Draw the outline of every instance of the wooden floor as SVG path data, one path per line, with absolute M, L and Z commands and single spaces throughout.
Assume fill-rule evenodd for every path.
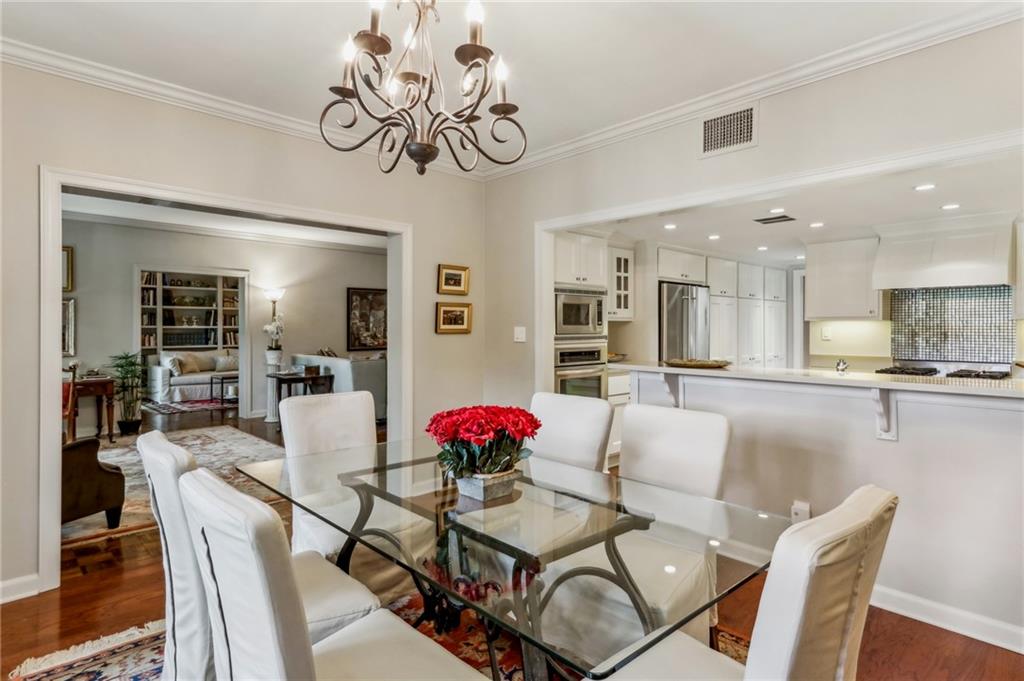
M 0 673 L 5 677 L 24 658 L 38 656 L 164 617 L 163 579 L 158 533 L 152 530 L 63 551 L 62 558 L 62 584 L 59 589 L 0 606 Z M 869 614 L 860 656 L 858 679 L 876 681 L 1011 681 L 1024 679 L 1024 656 L 873 607 Z M 280 444 L 280 435 L 275 427 L 258 420 L 238 420 L 232 412 L 213 415 L 202 413 L 155 417 L 146 426 L 172 430 L 221 424 L 234 425 L 247 432 Z M 746 639 L 752 631 L 764 578 L 758 578 L 733 594 L 719 605 L 720 627 Z

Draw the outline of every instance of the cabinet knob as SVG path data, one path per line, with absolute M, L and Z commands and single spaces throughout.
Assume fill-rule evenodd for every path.
M 870 314 L 874 314 L 875 312 L 875 310 L 871 309 L 867 312 Z

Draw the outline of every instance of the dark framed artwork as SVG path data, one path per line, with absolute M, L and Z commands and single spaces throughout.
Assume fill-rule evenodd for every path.
M 348 321 L 347 344 L 347 351 L 370 351 L 387 349 L 387 289 L 347 288 L 347 317 Z
M 440 334 L 470 334 L 472 329 L 472 303 L 459 303 L 437 302 L 435 312 L 435 333 Z
M 440 264 L 438 267 L 437 294 L 468 295 L 469 291 L 469 275 L 470 271 L 469 267 L 445 264 Z

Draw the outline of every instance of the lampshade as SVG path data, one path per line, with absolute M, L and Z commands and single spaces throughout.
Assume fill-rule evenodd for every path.
M 267 299 L 268 300 L 274 303 L 280 301 L 284 294 L 286 290 L 283 288 L 269 288 L 264 290 L 264 294 Z

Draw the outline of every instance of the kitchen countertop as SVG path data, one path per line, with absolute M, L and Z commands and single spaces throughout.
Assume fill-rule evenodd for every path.
M 697 376 L 704 377 L 770 381 L 864 388 L 871 388 L 1020 399 L 1024 399 L 1024 379 L 1012 378 L 997 380 L 958 378 L 909 376 L 856 372 L 839 373 L 833 370 L 819 369 L 783 369 L 738 367 L 732 366 L 721 369 L 697 369 L 670 367 L 656 362 L 624 361 L 614 365 L 617 370 Z

